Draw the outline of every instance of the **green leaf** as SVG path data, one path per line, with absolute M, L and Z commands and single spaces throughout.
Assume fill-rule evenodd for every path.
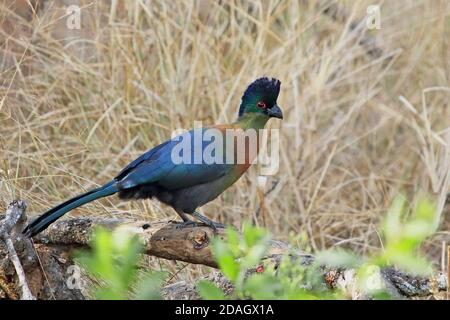
M 245 295 L 253 299 L 262 300 L 270 300 L 277 299 L 280 295 L 283 289 L 279 280 L 274 276 L 270 274 L 262 273 L 264 274 L 253 274 L 248 277 L 244 285 L 244 291 Z
M 433 223 L 436 215 L 436 209 L 435 205 L 432 201 L 427 198 L 421 198 L 417 203 L 415 210 L 416 217 L 419 219 L 426 221 L 431 224 Z
M 404 208 L 405 202 L 405 198 L 402 196 L 397 196 L 394 200 L 390 208 L 387 213 L 382 226 L 383 231 L 387 242 L 391 242 L 396 241 L 401 233 L 401 218 Z
M 213 253 L 219 266 L 221 270 L 224 274 L 230 281 L 235 282 L 239 274 L 240 269 L 239 265 L 236 261 L 236 257 L 234 256 L 229 248 L 225 242 L 219 239 L 215 240 L 217 241 L 213 241 Z
M 264 256 L 267 250 L 267 245 L 264 243 L 260 244 L 257 244 L 251 247 L 248 252 L 246 256 L 242 258 L 242 263 L 243 267 L 248 268 L 252 267 L 259 263 L 260 261 Z
M 230 255 L 223 255 L 219 257 L 218 262 L 220 268 L 223 273 L 230 281 L 234 282 L 237 280 L 240 270 L 239 264 L 235 261 L 234 257 Z
M 243 225 L 243 236 L 245 243 L 246 247 L 251 247 L 253 246 L 265 236 L 266 236 L 266 232 L 264 229 L 256 227 L 247 222 L 246 221 Z
M 230 250 L 235 257 L 237 257 L 238 256 L 240 252 L 239 243 L 239 236 L 238 232 L 233 229 L 229 228 L 227 228 L 226 231 L 226 235 L 227 235 L 226 239 L 226 243 L 227 243 Z
M 225 300 L 226 298 L 222 290 L 215 285 L 215 284 L 210 281 L 204 280 L 200 280 L 202 281 L 198 281 L 196 287 L 198 292 L 203 299 L 208 300 Z
M 316 263 L 320 265 L 326 265 L 332 267 L 347 267 L 352 268 L 357 266 L 361 264 L 361 259 L 355 255 L 347 251 L 340 249 L 330 250 L 322 251 L 316 254 Z

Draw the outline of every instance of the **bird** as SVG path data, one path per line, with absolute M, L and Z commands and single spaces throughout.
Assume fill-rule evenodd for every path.
M 283 113 L 277 103 L 281 82 L 275 78 L 261 77 L 252 82 L 243 93 L 238 111 L 237 120 L 230 124 L 214 125 L 207 127 L 194 128 L 152 148 L 124 167 L 112 180 L 101 186 L 74 197 L 50 209 L 34 220 L 22 232 L 27 237 L 32 237 L 43 231 L 51 224 L 68 212 L 85 204 L 101 198 L 117 194 L 119 198 L 125 200 L 148 199 L 155 198 L 161 202 L 173 208 L 183 221 L 179 226 L 184 226 L 197 223 L 189 217 L 192 217 L 215 230 L 225 226 L 198 213 L 198 208 L 215 199 L 238 180 L 247 170 L 257 156 L 249 151 L 256 144 L 256 154 L 259 149 L 259 135 L 256 141 L 248 141 L 239 147 L 237 141 L 238 137 L 243 135 L 248 130 L 262 130 L 270 118 L 283 119 Z M 196 162 L 196 152 L 205 153 L 213 142 L 217 142 L 215 151 L 211 153 L 212 157 L 223 161 L 208 162 L 206 158 Z M 216 134 L 215 139 L 195 139 L 196 135 L 206 134 L 210 130 Z M 189 161 L 180 162 L 174 155 L 178 154 L 181 158 Z M 244 162 L 235 159 L 244 154 Z M 227 135 L 230 131 L 240 133 L 233 135 Z M 218 141 L 223 137 L 223 142 L 221 146 Z M 183 143 L 184 149 L 180 147 Z M 232 161 L 227 158 L 229 155 Z

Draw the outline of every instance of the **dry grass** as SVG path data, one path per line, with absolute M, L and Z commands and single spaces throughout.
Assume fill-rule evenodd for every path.
M 382 247 L 377 224 L 395 195 L 403 191 L 412 203 L 420 192 L 430 193 L 438 202 L 442 212 L 439 232 L 427 244 L 427 251 L 439 267 L 442 240 L 450 244 L 449 211 L 444 205 L 450 182 L 450 5 L 448 1 L 382 1 L 381 30 L 353 29 L 354 23 L 362 20 L 371 1 L 341 1 L 336 15 L 330 10 L 323 13 L 328 1 L 315 2 L 303 0 L 229 1 L 226 5 L 213 1 L 141 1 L 82 2 L 82 30 L 67 30 L 60 11 L 47 1 L 28 19 L 14 13 L 8 1 L 1 1 L 0 20 L 4 22 L 0 40 L 0 153 L 1 182 L 0 189 L 0 210 L 13 198 L 27 199 L 32 213 L 38 214 L 68 197 L 107 181 L 127 163 L 144 151 L 168 138 L 175 128 L 191 128 L 196 119 L 210 124 L 234 121 L 241 95 L 247 84 L 260 75 L 275 76 L 283 82 L 279 103 L 286 114 L 283 122 L 271 121 L 271 128 L 281 128 L 280 172 L 269 179 L 269 185 L 276 184 L 271 192 L 262 197 L 258 195 L 257 172 L 255 168 L 218 199 L 202 208 L 209 217 L 239 226 L 244 219 L 252 218 L 282 240 L 300 234 L 307 235 L 307 244 L 314 250 L 338 246 L 349 247 L 362 255 Z M 116 196 L 84 206 L 71 215 L 127 215 L 151 219 L 176 218 L 176 213 L 155 201 L 121 202 Z M 202 271 L 202 267 L 188 266 L 173 277 L 173 281 L 191 277 Z M 369 36 L 376 40 L 377 52 L 360 43 Z M 181 267 L 171 262 L 156 261 L 177 272 Z M 17 30 L 11 31 L 11 20 Z M 263 210 L 259 209 L 263 197 Z

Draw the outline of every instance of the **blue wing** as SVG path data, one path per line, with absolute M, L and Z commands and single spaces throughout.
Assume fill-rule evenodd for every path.
M 168 190 L 175 190 L 209 182 L 220 178 L 228 173 L 233 167 L 231 164 L 219 163 L 208 164 L 203 161 L 198 164 L 194 164 L 194 150 L 199 150 L 203 153 L 206 147 L 212 142 L 194 138 L 194 132 L 205 129 L 194 129 L 162 144 L 148 151 L 132 162 L 121 171 L 116 178 L 119 183 L 119 189 L 125 189 L 132 188 L 140 185 L 157 184 Z M 183 143 L 184 140 L 187 147 L 180 153 L 184 160 L 189 159 L 188 163 L 179 163 L 180 160 L 174 161 L 173 152 L 175 148 L 181 149 L 179 143 Z M 189 139 L 189 144 L 183 139 Z
M 164 150 L 171 141 L 172 140 L 169 140 L 149 150 L 134 160 L 130 163 L 124 168 L 123 168 L 115 178 L 115 179 L 120 181 L 123 178 L 130 173 L 133 169 L 147 161 L 147 162 L 151 162 L 153 160 L 157 159 L 162 152 L 164 152 Z

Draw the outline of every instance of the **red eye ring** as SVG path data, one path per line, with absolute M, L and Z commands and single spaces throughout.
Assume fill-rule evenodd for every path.
M 262 109 L 266 109 L 267 107 L 266 103 L 262 101 L 260 101 L 257 103 L 257 107 Z

